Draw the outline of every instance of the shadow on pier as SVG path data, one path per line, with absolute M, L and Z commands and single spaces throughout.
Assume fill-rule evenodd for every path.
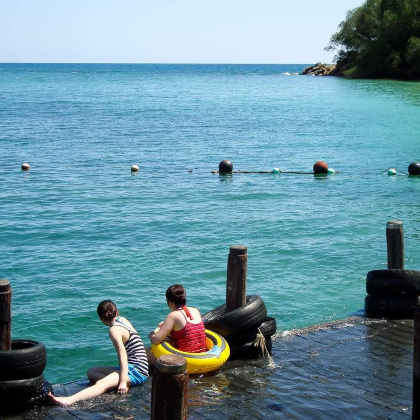
M 355 316 L 344 320 L 277 335 L 273 344 L 274 367 L 265 359 L 247 362 L 228 362 L 216 375 L 189 379 L 188 419 L 343 419 L 411 419 L 413 371 L 413 320 L 400 320 L 396 321 L 376 320 Z M 151 380 L 145 386 L 133 389 L 126 395 L 109 394 L 65 408 L 59 407 L 47 407 L 4 419 L 31 419 L 150 419 L 150 408 Z M 57 395 L 72 394 L 88 384 L 86 380 L 53 387 Z

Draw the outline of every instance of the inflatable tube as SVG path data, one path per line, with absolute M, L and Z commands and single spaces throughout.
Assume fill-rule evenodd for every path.
M 218 369 L 226 362 L 230 355 L 230 349 L 228 344 L 224 338 L 218 334 L 210 330 L 206 330 L 206 337 L 207 351 L 202 353 L 193 353 L 180 351 L 172 346 L 167 342 L 163 342 L 158 345 L 152 345 L 151 353 L 158 359 L 161 356 L 167 354 L 175 354 L 184 357 L 187 361 L 187 370 L 189 374 L 199 374 L 209 372 Z
M 420 296 L 420 271 L 400 269 L 381 269 L 379 270 L 375 270 L 368 272 L 366 282 L 366 290 L 368 294 L 382 296 L 386 295 L 395 296 Z
M 230 312 L 226 312 L 226 303 L 216 308 L 215 308 L 203 315 L 203 321 L 206 327 L 207 328 L 220 334 L 226 338 L 234 334 L 237 334 L 257 327 L 264 321 L 267 316 L 267 309 L 262 299 L 256 295 L 251 295 L 246 297 L 246 305 Z

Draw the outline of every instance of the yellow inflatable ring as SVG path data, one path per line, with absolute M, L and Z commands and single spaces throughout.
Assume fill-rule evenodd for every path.
M 207 351 L 202 353 L 195 353 L 185 352 L 178 350 L 165 341 L 161 342 L 159 345 L 152 345 L 151 352 L 157 359 L 161 356 L 167 354 L 174 354 L 182 356 L 187 360 L 187 371 L 191 374 L 197 374 L 209 372 L 218 369 L 226 362 L 230 355 L 230 349 L 228 344 L 222 336 L 210 330 L 205 330 L 206 334 L 206 339 Z

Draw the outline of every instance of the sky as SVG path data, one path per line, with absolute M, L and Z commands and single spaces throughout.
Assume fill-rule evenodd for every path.
M 363 4 L 363 0 L 252 0 L 29 0 L 0 0 L 0 62 L 97 63 L 268 63 L 275 64 L 333 62 L 334 53 L 323 50 L 348 11 Z

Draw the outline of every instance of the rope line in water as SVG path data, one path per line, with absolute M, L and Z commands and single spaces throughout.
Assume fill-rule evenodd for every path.
M 224 173 L 227 175 L 234 174 L 272 174 L 276 175 L 285 174 L 311 175 L 331 175 L 328 173 L 323 173 L 315 174 L 314 172 L 292 171 L 282 171 L 278 172 L 268 171 L 248 171 L 238 170 L 236 171 L 228 172 Z M 401 169 L 395 168 L 390 167 L 379 173 L 382 175 L 392 169 L 396 171 L 405 175 L 410 175 L 409 173 Z M 366 172 L 362 175 L 376 175 L 378 172 Z M 216 170 L 211 170 L 211 174 L 220 174 L 220 171 Z M 186 171 L 191 173 L 198 170 L 196 169 L 186 169 Z M 335 171 L 334 174 L 339 174 L 339 171 Z M 202 170 L 201 173 L 208 173 Z
M 383 174 L 391 169 L 393 169 L 397 172 L 400 172 L 406 175 L 410 175 L 408 173 L 404 171 L 397 168 L 393 168 L 391 167 L 389 168 L 388 168 L 381 172 L 381 174 Z
M 314 175 L 314 172 L 309 172 L 289 171 L 282 171 L 278 173 L 273 173 L 273 171 L 245 171 L 237 170 L 239 171 L 234 171 L 226 173 L 227 174 L 278 174 L 276 175 L 285 174 L 295 174 L 310 175 Z M 214 174 L 220 174 L 220 172 L 212 169 L 211 173 Z M 318 175 L 327 175 L 327 173 L 323 174 L 315 174 Z M 188 170 L 188 172 L 193 172 L 193 170 Z M 334 172 L 337 173 L 339 172 Z

